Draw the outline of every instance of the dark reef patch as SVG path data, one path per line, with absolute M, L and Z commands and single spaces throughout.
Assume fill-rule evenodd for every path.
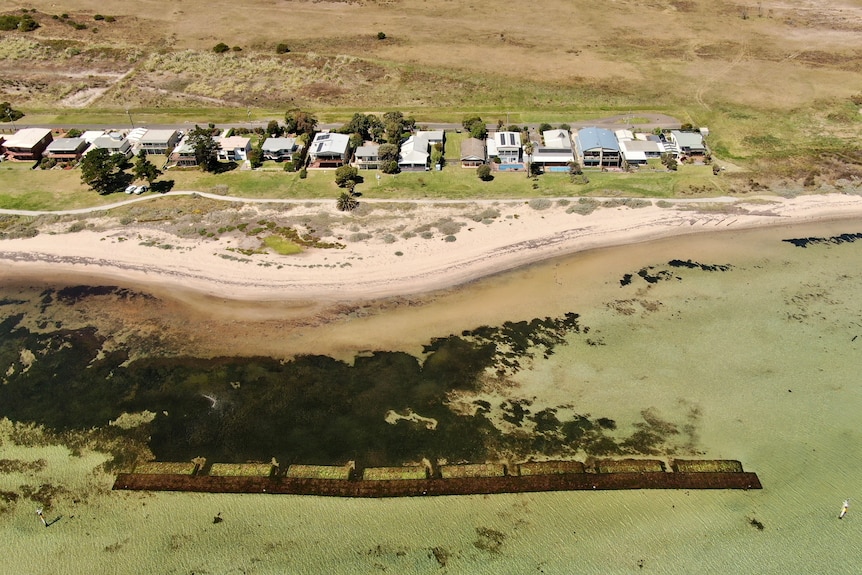
M 804 248 L 815 245 L 838 245 L 846 243 L 852 243 L 858 240 L 862 239 L 862 233 L 847 233 L 824 238 L 816 237 L 785 239 L 781 241 L 792 244 L 797 247 Z
M 639 269 L 635 274 L 630 273 L 624 274 L 620 281 L 620 286 L 623 287 L 630 285 L 636 276 L 641 278 L 649 284 L 654 284 L 664 281 L 676 280 L 680 282 L 683 278 L 674 273 L 669 269 L 664 269 L 660 266 L 649 266 Z M 672 259 L 666 264 L 670 268 L 698 270 L 709 272 L 714 272 L 718 271 L 723 272 L 731 270 L 733 266 L 729 264 L 705 264 L 689 260 Z

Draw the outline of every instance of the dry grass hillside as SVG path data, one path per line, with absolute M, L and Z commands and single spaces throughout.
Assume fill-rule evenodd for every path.
M 535 0 L 506 11 L 481 2 L 408 0 L 344 2 L 273 0 L 100 1 L 96 0 L 7 0 L 4 5 L 7 15 L 29 10 L 42 26 L 33 32 L 0 32 L 0 97 L 27 111 L 157 109 L 221 108 L 275 110 L 296 106 L 313 109 L 327 119 L 360 111 L 402 109 L 424 119 L 458 119 L 467 111 L 478 111 L 492 121 L 510 112 L 514 121 L 564 121 L 611 111 L 664 110 L 697 124 L 724 129 L 716 150 L 730 159 L 741 162 L 759 152 L 781 157 L 813 137 L 828 149 L 830 138 L 846 142 L 859 134 L 861 115 L 852 95 L 862 93 L 862 0 L 732 2 L 723 0 L 618 0 L 592 5 L 561 0 Z M 212 49 L 218 42 L 241 49 L 215 55 Z M 290 53 L 276 54 L 278 43 L 289 45 Z M 779 137 L 763 139 L 765 125 Z

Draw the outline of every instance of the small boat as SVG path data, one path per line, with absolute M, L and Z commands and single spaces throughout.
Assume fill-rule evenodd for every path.
M 843 519 L 847 513 L 849 509 L 850 503 L 849 499 L 848 499 L 843 502 L 843 505 L 838 517 L 839 519 Z

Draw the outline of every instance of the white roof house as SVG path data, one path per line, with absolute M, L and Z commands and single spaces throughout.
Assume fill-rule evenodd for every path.
M 261 150 L 265 158 L 277 160 L 292 159 L 292 155 L 299 150 L 296 138 L 288 137 L 270 137 L 265 140 L 261 146 Z
M 113 132 L 114 133 L 104 134 L 92 140 L 88 152 L 94 149 L 106 149 L 112 154 L 120 153 L 125 155 L 128 159 L 132 154 L 131 143 L 119 133 Z
M 636 139 L 632 131 L 625 129 L 619 129 L 614 131 L 615 136 L 618 141 L 631 140 Z
M 429 158 L 429 142 L 426 136 L 421 132 L 411 136 L 401 145 L 398 163 L 401 170 L 419 169 L 424 170 L 428 166 Z
M 14 134 L 6 138 L 4 145 L 7 149 L 13 148 L 30 149 L 39 144 L 47 136 L 51 134 L 51 129 L 35 128 L 25 128 L 18 131 Z
M 180 136 L 176 130 L 166 129 L 152 129 L 145 132 L 138 142 L 138 146 L 149 153 L 164 154 L 175 146 Z
M 89 130 L 83 132 L 80 137 L 86 141 L 91 144 L 98 138 L 105 135 L 105 132 L 101 130 Z
M 251 142 L 249 138 L 240 136 L 219 137 L 217 141 L 218 147 L 217 155 L 220 160 L 231 161 L 243 161 L 248 159 L 248 154 L 251 150 Z
M 660 158 L 665 151 L 664 145 L 660 142 L 645 140 L 619 140 L 620 150 L 625 161 L 630 164 L 644 164 L 649 158 Z
M 325 132 L 317 134 L 311 144 L 309 149 L 309 153 L 312 163 L 316 162 L 322 166 L 327 166 L 336 167 L 346 161 L 349 147 L 349 136 L 344 134 Z
M 488 138 L 488 153 L 489 157 L 494 156 L 499 157 L 502 163 L 516 163 L 521 161 L 522 144 L 521 143 L 521 134 L 516 132 L 500 131 L 502 132 L 495 132 L 492 136 Z
M 685 132 L 677 130 L 673 130 L 670 134 L 670 138 L 679 148 L 682 153 L 702 154 L 707 151 L 702 134 L 698 132 Z
M 558 149 L 572 149 L 571 133 L 567 130 L 559 129 L 555 129 L 542 132 L 542 136 L 544 143 L 544 147 Z

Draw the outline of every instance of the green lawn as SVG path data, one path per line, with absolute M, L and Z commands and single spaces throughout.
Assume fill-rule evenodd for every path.
M 80 170 L 31 170 L 32 163 L 2 162 L 0 166 L 0 207 L 7 209 L 44 210 L 72 209 L 111 203 L 119 199 L 118 195 L 102 196 L 82 185 Z

